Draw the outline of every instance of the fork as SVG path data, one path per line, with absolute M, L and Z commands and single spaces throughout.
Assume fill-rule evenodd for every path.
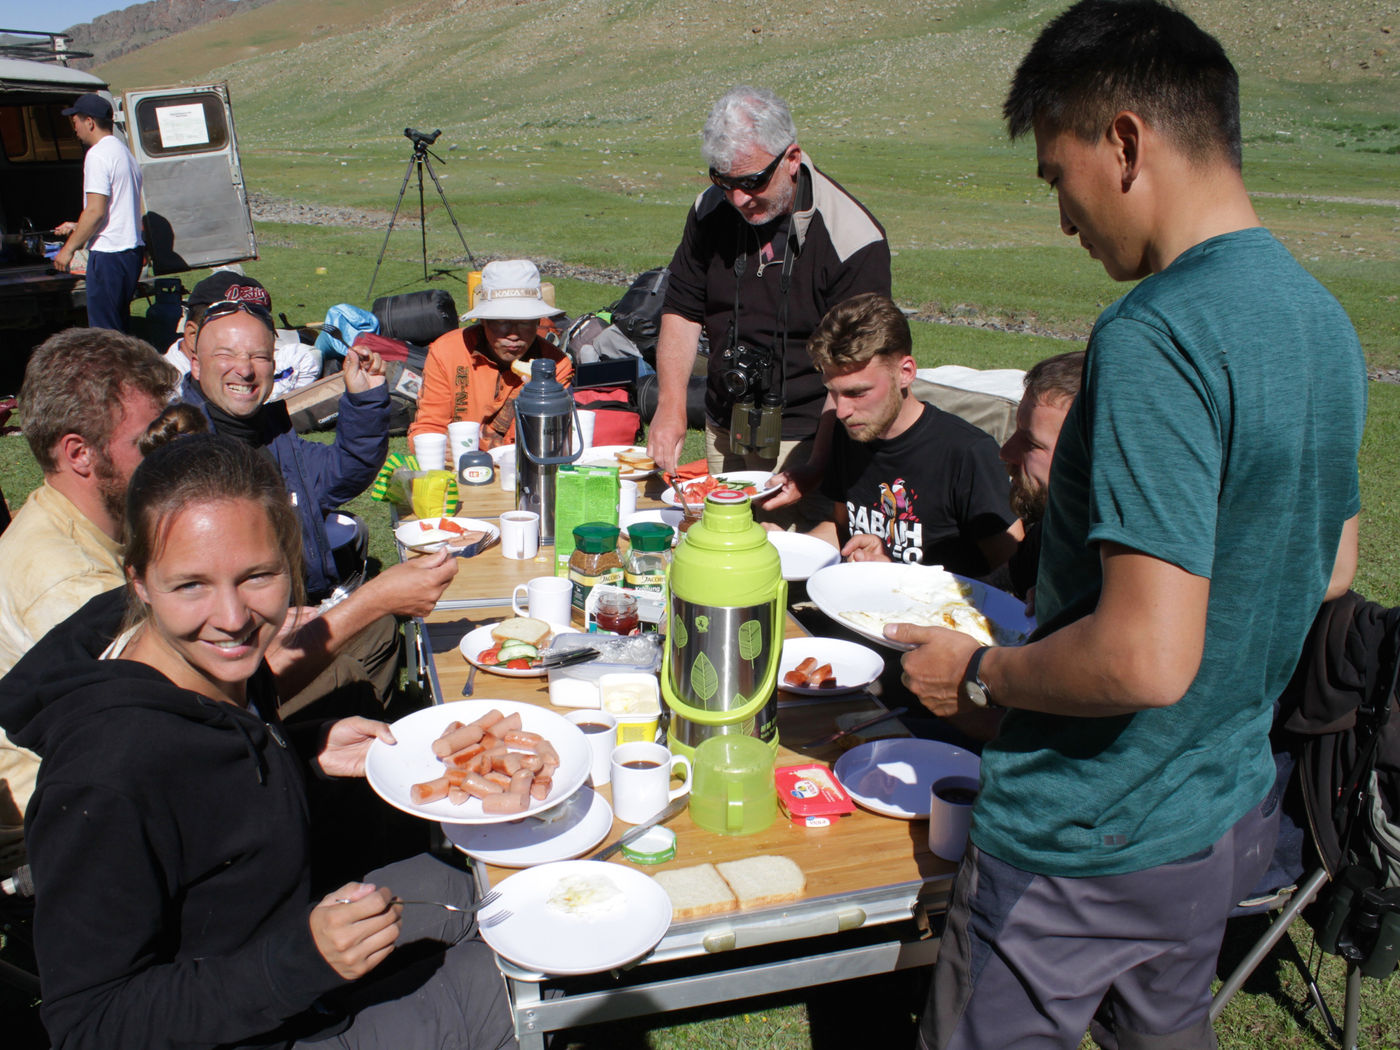
M 478 668 L 476 664 L 472 664 L 469 673 L 467 681 L 462 690 L 461 695 L 465 697 L 470 697 L 473 693 L 474 685 L 474 681 Z
M 438 906 L 448 911 L 470 915 L 494 903 L 499 897 L 501 892 L 498 888 L 492 890 L 473 904 L 466 906 L 461 906 L 433 900 L 394 898 L 390 903 L 399 904 L 420 904 Z M 337 899 L 337 903 L 351 903 L 350 898 Z
M 478 927 L 482 929 L 490 929 L 500 924 L 513 917 L 513 913 L 509 910 L 502 910 L 484 918 L 478 921 Z

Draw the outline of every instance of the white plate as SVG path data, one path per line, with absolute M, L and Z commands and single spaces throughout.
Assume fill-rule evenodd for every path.
M 640 480 L 651 476 L 657 472 L 656 468 L 649 470 L 624 470 L 616 458 L 617 453 L 631 452 L 646 455 L 646 446 L 606 445 L 589 447 L 583 452 L 578 465 L 618 467 L 620 480 Z
M 778 675 L 778 688 L 795 694 L 819 696 L 843 694 L 864 687 L 876 679 L 884 669 L 885 663 L 881 654 L 857 643 L 841 639 L 814 637 L 802 637 L 784 640 Z M 797 687 L 786 684 L 783 676 L 808 657 L 814 657 L 821 664 L 830 663 L 837 683 L 836 688 Z
M 535 866 L 511 875 L 499 882 L 500 899 L 479 913 L 481 936 L 498 954 L 526 970 L 555 975 L 581 975 L 611 970 L 640 958 L 654 948 L 670 926 L 672 907 L 665 890 L 648 875 L 619 864 L 572 860 Z M 618 909 L 600 917 L 588 919 L 562 913 L 548 906 L 546 902 L 565 877 L 606 878 L 625 897 Z M 513 915 L 497 925 L 490 925 L 491 916 L 506 909 Z
M 480 663 L 477 658 L 480 653 L 490 648 L 495 644 L 491 634 L 492 629 L 501 621 L 479 627 L 466 634 L 459 643 L 459 650 L 468 662 L 486 672 L 507 677 L 541 677 L 548 673 L 545 668 L 516 669 Z M 575 631 L 571 626 L 555 624 L 550 624 L 552 634 L 569 633 Z
M 605 839 L 613 826 L 613 812 L 607 800 L 591 788 L 583 787 L 566 803 L 545 814 L 545 820 L 530 818 L 501 824 L 483 825 L 441 824 L 444 834 L 460 851 L 482 862 L 502 867 L 519 868 L 574 858 L 591 849 Z
M 665 524 L 673 528 L 672 547 L 676 545 L 680 536 L 680 525 L 685 513 L 678 507 L 668 506 L 664 508 L 640 511 L 626 517 L 621 523 L 621 533 L 630 539 L 629 529 L 632 524 L 650 522 Z
M 843 754 L 835 763 L 834 772 L 853 800 L 865 808 L 883 815 L 908 820 L 929 818 L 932 783 L 948 775 L 978 777 L 981 760 L 973 753 L 943 742 L 908 738 L 887 738 L 864 743 Z
M 474 824 L 500 824 L 543 812 L 572 797 L 589 775 L 590 748 L 579 728 L 548 708 L 527 702 L 493 699 L 455 701 L 417 711 L 392 724 L 396 745 L 373 740 L 366 761 L 366 778 L 375 792 L 388 803 L 407 813 L 447 823 Z M 474 798 L 459 806 L 446 799 L 421 805 L 411 802 L 411 786 L 441 777 L 445 768 L 430 747 L 451 721 L 470 723 L 493 708 L 505 715 L 519 712 L 524 730 L 544 735 L 559 754 L 560 764 L 546 799 L 532 800 L 523 814 L 483 814 L 481 802 Z
M 768 539 L 779 551 L 783 579 L 789 581 L 805 581 L 814 573 L 823 568 L 840 562 L 840 551 L 829 543 L 816 536 L 784 531 L 768 531 Z
M 758 491 L 750 495 L 750 500 L 756 502 L 778 491 L 779 486 L 767 486 L 773 472 L 763 471 L 728 471 L 714 476 L 722 482 L 734 483 L 738 486 L 751 485 Z M 667 487 L 661 495 L 662 502 L 669 506 L 680 506 L 673 487 Z M 682 487 L 703 480 L 703 478 L 695 478 L 682 483 Z
M 481 539 L 456 553 L 461 557 L 470 557 L 478 553 L 499 538 L 499 529 L 497 525 L 484 520 L 454 516 L 447 518 L 460 528 L 473 531 L 483 531 L 487 534 Z M 419 519 L 401 524 L 395 530 L 395 536 L 399 543 L 405 547 L 423 543 L 422 536 L 428 535 L 421 527 L 426 524 L 435 529 L 443 519 L 435 517 Z M 429 553 L 442 548 L 439 544 L 419 553 Z
M 823 613 L 850 630 L 889 648 L 905 651 L 914 647 L 887 640 L 881 632 L 865 629 L 842 616 L 843 612 L 856 610 L 873 613 L 892 613 L 915 607 L 916 601 L 908 591 L 918 591 L 921 575 L 943 571 L 935 567 L 894 563 L 846 562 L 818 570 L 807 581 L 808 596 Z M 1011 595 L 976 581 L 952 574 L 973 588 L 972 604 L 993 621 L 1007 643 L 1015 643 L 1034 630 L 1036 623 L 1025 614 L 1023 602 Z

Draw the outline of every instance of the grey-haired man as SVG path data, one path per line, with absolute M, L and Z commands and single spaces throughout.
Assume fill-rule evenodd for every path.
M 659 399 L 649 436 L 650 453 L 664 470 L 675 468 L 686 431 L 686 393 L 702 330 L 711 346 L 706 397 L 707 458 L 711 472 L 739 469 L 788 470 L 813 498 L 809 526 L 825 518 L 830 506 L 815 491 L 834 418 L 823 412 L 827 392 L 805 349 L 808 337 L 831 306 L 863 291 L 890 294 L 890 253 L 883 228 L 862 205 L 818 169 L 797 143 L 797 132 L 786 102 L 766 89 L 741 84 L 715 103 L 704 127 L 702 149 L 712 184 L 696 198 L 672 261 L 657 350 Z M 781 443 L 776 457 L 755 452 L 731 433 L 734 405 L 746 395 L 781 415 Z M 798 499 L 795 488 L 769 501 L 769 508 Z

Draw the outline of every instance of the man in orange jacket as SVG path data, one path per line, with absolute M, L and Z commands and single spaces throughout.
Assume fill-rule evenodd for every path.
M 480 448 L 487 449 L 515 442 L 514 399 L 529 376 L 529 362 L 539 357 L 555 361 L 555 378 L 566 387 L 571 381 L 574 367 L 565 353 L 538 335 L 539 320 L 564 313 L 544 302 L 538 268 L 527 260 L 500 260 L 485 265 L 474 308 L 464 316 L 479 322 L 441 336 L 430 345 L 415 421 L 408 431 L 411 442 L 421 433 L 446 433 L 448 424 L 458 421 L 481 422 Z

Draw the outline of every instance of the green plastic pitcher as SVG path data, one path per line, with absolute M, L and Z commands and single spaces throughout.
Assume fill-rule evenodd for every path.
M 738 836 L 757 833 L 769 827 L 776 818 L 778 806 L 774 780 L 775 754 L 767 744 L 753 736 L 723 735 L 706 739 L 696 747 L 692 761 L 694 778 L 689 807 L 691 819 L 699 827 L 713 833 Z

